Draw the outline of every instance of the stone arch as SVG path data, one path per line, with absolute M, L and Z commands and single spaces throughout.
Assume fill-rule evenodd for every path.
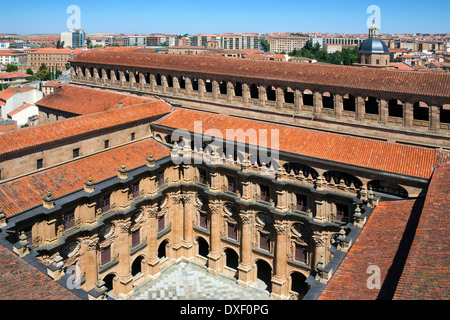
M 403 104 L 400 100 L 396 99 L 390 99 L 388 103 L 388 113 L 389 117 L 392 117 L 403 118 Z
M 429 106 L 425 103 L 421 101 L 414 103 L 413 108 L 413 119 L 417 120 L 428 121 L 429 121 Z
M 268 101 L 276 101 L 276 88 L 275 88 L 271 85 L 269 85 L 266 89 L 266 96 Z
M 262 259 L 259 259 L 255 261 L 256 269 L 256 277 L 259 281 L 265 285 L 264 289 L 270 292 L 272 291 L 272 285 L 271 281 L 272 275 L 272 266 L 266 261 Z
M 167 258 L 167 249 L 169 245 L 169 241 L 168 239 L 164 239 L 160 244 L 158 247 L 158 258 L 161 259 Z
M 204 82 L 205 88 L 205 92 L 212 93 L 213 89 L 213 81 L 210 79 L 206 79 Z
M 228 247 L 224 249 L 225 261 L 226 268 L 227 267 L 236 270 L 237 270 L 239 263 L 239 254 L 233 249 Z
M 337 185 L 341 183 L 341 181 L 348 187 L 353 186 L 358 189 L 363 186 L 361 180 L 354 176 L 346 173 L 345 172 L 335 171 L 326 171 L 323 176 L 328 183 L 333 183 Z
M 250 98 L 255 99 L 259 99 L 259 92 L 258 87 L 255 83 L 251 84 L 250 89 Z
M 164 142 L 162 136 L 160 134 L 156 134 L 155 137 L 155 139 L 161 142 Z
M 184 76 L 180 76 L 179 78 L 178 76 L 178 81 L 180 89 L 186 89 L 186 78 Z
M 122 74 L 124 74 L 125 82 L 130 82 L 130 72 L 132 76 L 133 74 L 128 70 L 127 70 Z
M 174 84 L 173 77 L 172 75 L 168 75 L 166 78 L 167 82 L 167 86 L 172 88 L 173 86 L 174 88 L 173 82 Z
M 157 86 L 161 86 L 162 84 L 162 77 L 160 73 L 157 73 L 155 77 L 155 81 Z
M 288 87 L 284 90 L 284 95 L 285 103 L 287 103 L 294 104 L 295 92 L 292 88 Z
M 309 178 L 316 179 L 319 175 L 317 171 L 311 167 L 300 163 L 288 162 L 290 163 L 285 163 L 283 166 L 287 173 L 296 175 L 303 174 L 304 178 Z
M 114 284 L 117 278 L 117 275 L 114 273 L 110 273 L 104 277 L 103 280 L 105 284 L 103 285 L 107 288 L 107 292 L 113 291 L 114 289 Z
M 334 109 L 334 97 L 332 93 L 328 92 L 324 92 L 322 95 L 322 107 L 328 109 Z
M 314 106 L 314 96 L 312 91 L 308 89 L 304 89 L 306 90 L 303 90 L 302 95 L 303 101 L 303 105 L 310 106 Z
M 356 108 L 356 100 L 354 96 L 350 94 L 345 94 L 343 97 L 343 110 L 355 112 Z
M 219 84 L 219 93 L 225 95 L 227 94 L 227 82 L 225 81 L 221 81 Z
M 142 273 L 142 264 L 144 260 L 145 259 L 143 255 L 140 255 L 134 260 L 131 266 L 131 273 L 133 277 L 134 277 Z
M 368 182 L 368 189 L 370 188 L 374 191 L 380 192 L 397 196 L 404 197 L 408 197 L 408 193 L 406 189 L 397 184 L 383 180 L 373 180 Z
M 291 286 L 290 287 L 291 292 L 293 292 L 297 298 L 299 300 L 304 299 L 303 298 L 308 291 L 309 289 L 309 285 L 305 282 L 307 278 L 305 275 L 299 272 L 295 271 L 293 271 L 290 275 L 290 282 Z
M 191 79 L 192 90 L 197 91 L 199 90 L 199 80 L 196 78 L 192 78 L 194 79 Z
M 379 114 L 379 105 L 378 101 L 375 97 L 369 96 L 368 95 L 365 99 L 365 113 L 370 114 Z
M 150 73 L 146 72 L 144 76 L 145 82 L 145 84 L 150 84 Z
M 196 241 L 198 248 L 197 254 L 205 258 L 207 258 L 207 257 L 209 253 L 209 246 L 208 242 L 204 238 L 199 236 L 199 237 L 196 238 Z

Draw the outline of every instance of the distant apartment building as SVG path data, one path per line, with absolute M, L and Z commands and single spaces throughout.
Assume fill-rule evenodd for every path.
M 270 53 L 287 53 L 291 52 L 295 49 L 297 50 L 302 49 L 309 39 L 308 37 L 302 36 L 294 36 L 289 35 L 285 36 L 269 36 L 268 40 L 270 47 Z
M 35 73 L 43 63 L 50 69 L 66 72 L 66 65 L 70 59 L 74 58 L 76 54 L 82 51 L 82 48 L 73 49 L 65 48 L 61 49 L 51 48 L 38 48 L 30 51 L 27 56 L 27 67 L 31 69 Z
M 85 43 L 85 34 L 83 30 L 79 29 L 74 29 L 69 31 L 61 33 L 60 41 L 64 43 L 64 47 L 69 48 L 75 48 L 84 47 Z
M 27 55 L 28 54 L 23 51 L 17 50 L 0 50 L 0 64 L 6 65 L 10 64 L 15 65 L 19 67 L 25 67 L 27 64 Z
M 352 46 L 359 46 L 364 42 L 365 38 L 361 38 L 343 37 L 325 37 L 323 41 L 325 46 L 328 45 L 333 45 Z
M 256 33 L 252 33 L 236 34 L 227 33 L 223 34 L 199 34 L 192 37 L 191 46 L 214 47 L 213 43 L 217 44 L 216 48 L 219 48 L 231 50 L 254 49 L 259 49 L 260 34 Z

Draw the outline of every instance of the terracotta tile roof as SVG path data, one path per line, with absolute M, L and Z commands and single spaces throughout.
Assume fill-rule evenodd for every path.
M 378 266 L 380 269 L 380 284 L 383 285 L 387 276 L 388 271 L 392 265 L 407 225 L 410 216 L 412 211 L 420 210 L 420 204 L 416 204 L 416 200 L 403 200 L 398 201 L 379 203 L 372 213 L 369 219 L 358 237 L 348 253 L 320 296 L 318 300 L 376 300 L 380 292 L 380 289 L 368 289 L 367 282 L 373 271 L 367 272 L 368 266 Z
M 408 65 L 402 62 L 398 62 L 396 63 L 390 63 L 389 66 L 392 67 L 393 67 L 399 70 L 408 71 L 415 71 L 415 69 Z
M 205 74 L 205 76 L 214 75 L 221 77 L 231 76 L 235 78 L 250 79 L 258 79 L 296 83 L 306 88 L 310 85 L 319 85 L 329 87 L 356 89 L 374 92 L 389 92 L 441 97 L 450 97 L 450 74 L 414 73 L 392 70 L 373 68 L 368 69 L 352 66 L 343 66 L 323 64 L 296 64 L 280 61 L 262 61 L 247 59 L 241 59 L 225 60 L 210 56 L 169 55 L 159 54 L 146 54 L 134 52 L 120 52 L 104 50 L 90 50 L 81 53 L 71 60 L 73 65 L 80 63 L 91 63 L 95 65 L 112 65 L 159 69 L 188 73 Z
M 67 84 L 62 84 L 60 88 L 55 88 L 55 91 L 35 103 L 39 107 L 44 107 L 79 115 L 94 113 L 111 109 L 117 108 L 119 103 L 123 103 L 123 106 L 127 106 L 139 104 L 145 101 L 149 102 L 154 101 L 154 98 L 145 97 L 124 93 L 120 93 L 116 91 L 99 89 Z
M 52 191 L 52 196 L 55 198 L 80 190 L 91 174 L 94 184 L 117 175 L 117 171 L 123 163 L 126 165 L 126 169 L 129 170 L 143 165 L 151 152 L 155 160 L 169 155 L 169 149 L 161 144 L 152 139 L 146 139 L 84 158 L 53 168 L 4 183 L 0 185 L 0 206 L 4 211 L 7 217 L 9 217 L 42 204 L 42 200 L 46 195 L 48 191 Z
M 0 79 L 4 79 L 21 78 L 25 78 L 33 76 L 28 74 L 27 74 L 23 72 L 13 71 L 15 72 L 1 73 L 0 74 Z
M 24 110 L 32 106 L 33 106 L 35 105 L 24 103 L 26 104 L 24 104 L 13 110 L 9 113 L 7 115 L 11 117 Z M 0 152 L 1 154 L 1 150 Z
M 159 100 L 153 99 L 138 105 L 115 109 L 88 115 L 75 117 L 40 125 L 28 127 L 14 132 L 4 134 L 0 136 L 0 158 L 4 155 L 12 152 L 66 139 L 75 137 L 79 135 L 137 121 L 148 119 L 151 121 L 158 116 L 162 116 L 170 112 L 171 106 Z
M 428 189 L 423 208 L 412 245 L 393 299 L 401 299 L 424 300 L 433 299 L 446 300 L 450 299 L 450 243 L 449 239 L 450 229 L 450 216 L 449 212 L 450 204 L 450 163 L 436 167 Z
M 49 81 L 42 85 L 42 87 L 51 87 L 58 86 L 62 84 L 60 81 L 54 80 L 53 81 Z
M 80 299 L 68 290 L 44 274 L 33 267 L 21 258 L 8 250 L 4 246 L 0 245 L 0 268 L 1 272 L 0 281 L 0 300 L 77 300 Z
M 77 54 L 83 51 L 83 48 L 76 48 L 72 49 L 68 48 L 63 48 L 59 49 L 55 48 L 39 48 L 35 49 L 31 49 L 29 54 L 70 54 L 72 53 Z
M 245 132 L 252 129 L 256 131 L 263 129 L 267 130 L 267 144 L 270 148 L 270 133 L 272 129 L 279 130 L 279 150 L 315 158 L 356 166 L 427 179 L 431 176 L 432 168 L 441 158 L 448 154 L 434 149 L 391 143 L 363 138 L 323 132 L 313 130 L 274 124 L 224 115 L 185 109 L 175 108 L 173 112 L 157 123 L 158 125 L 187 130 L 194 133 L 194 121 L 201 121 L 203 133 L 210 129 L 217 129 L 222 133 L 222 137 L 226 137 L 226 129 L 232 129 L 236 130 L 241 129 Z M 258 142 L 260 146 L 266 146 L 266 143 Z
M 37 90 L 36 88 L 32 87 L 10 87 L 0 92 L 0 100 L 6 101 L 8 99 L 14 95 L 14 94 L 28 91 L 33 90 Z

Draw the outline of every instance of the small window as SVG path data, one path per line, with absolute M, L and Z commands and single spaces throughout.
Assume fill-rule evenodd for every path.
M 135 132 L 131 133 L 131 141 L 134 141 L 135 139 L 135 133 L 133 133 Z
M 268 202 L 269 200 L 270 193 L 270 189 L 269 187 L 265 185 L 261 185 L 260 187 L 261 191 L 261 195 L 260 200 L 263 201 Z
M 296 210 L 299 211 L 306 211 L 307 207 L 307 197 L 304 195 L 296 194 L 297 201 L 296 206 Z
M 206 170 L 202 169 L 199 169 L 199 183 L 204 184 L 206 184 L 207 180 L 207 177 Z
M 376 59 L 376 64 L 379 65 L 380 64 L 380 60 L 378 59 Z
M 105 265 L 107 263 L 111 261 L 111 248 L 109 245 L 101 250 L 101 265 Z
M 133 182 L 132 188 L 132 192 L 133 198 L 135 198 L 139 197 L 140 193 L 139 190 L 139 182 L 135 182 L 134 184 Z
M 306 263 L 306 249 L 304 246 L 297 244 L 295 244 L 295 260 L 298 261 L 305 263 Z
M 236 187 L 235 178 L 233 177 L 229 177 L 229 176 L 227 177 L 228 183 L 228 189 L 227 187 L 228 192 L 230 192 L 235 193 L 236 191 Z
M 237 226 L 236 224 L 228 223 L 227 237 L 232 239 L 237 240 Z
M 340 204 L 336 204 L 336 220 L 346 222 L 346 221 L 348 218 L 348 206 L 346 205 Z
M 110 194 L 107 195 L 103 196 L 102 197 L 100 203 L 102 212 L 106 212 L 110 210 Z
M 158 232 L 159 232 L 165 229 L 165 220 L 164 216 L 162 216 L 158 218 Z
M 203 213 L 200 213 L 200 227 L 207 229 L 207 215 Z
M 105 149 L 109 148 L 109 140 L 105 140 L 104 143 L 104 147 Z
M 43 167 L 43 159 L 38 159 L 37 162 L 37 170 L 42 169 Z
M 78 148 L 74 149 L 73 150 L 73 158 L 75 158 L 79 157 L 80 153 L 80 149 Z
M 135 231 L 132 234 L 132 247 L 134 247 L 140 244 L 140 231 L 139 229 Z
M 158 182 L 158 186 L 160 186 L 164 185 L 165 181 L 164 180 L 164 172 L 162 171 L 158 173 L 157 178 Z
M 63 215 L 64 226 L 65 230 L 72 228 L 76 225 L 75 224 L 74 210 L 72 210 L 65 212 Z
M 260 249 L 267 250 L 265 251 L 270 251 L 270 238 L 269 234 L 264 233 L 260 233 Z

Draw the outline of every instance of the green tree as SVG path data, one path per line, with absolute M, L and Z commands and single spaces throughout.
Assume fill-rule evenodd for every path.
M 26 70 L 26 74 L 33 75 L 34 75 L 34 74 L 31 68 L 29 68 Z
M 92 48 L 92 40 L 89 38 L 86 39 L 86 44 L 87 48 Z
M 265 39 L 261 39 L 260 42 L 264 50 L 264 51 L 268 52 L 270 49 L 270 45 Z
M 45 63 L 42 63 L 37 73 L 37 77 L 42 80 L 49 80 L 50 78 L 50 72 L 49 72 Z
M 16 65 L 8 64 L 7 67 L 6 72 L 11 72 L 18 71 L 18 67 Z

